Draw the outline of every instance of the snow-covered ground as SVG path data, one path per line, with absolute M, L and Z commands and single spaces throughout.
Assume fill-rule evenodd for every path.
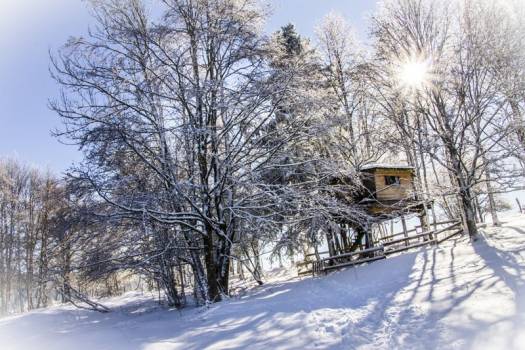
M 465 237 L 438 246 L 419 250 L 367 265 L 336 272 L 325 277 L 301 279 L 277 274 L 268 284 L 253 289 L 243 295 L 215 305 L 208 309 L 187 309 L 183 311 L 160 309 L 149 297 L 133 294 L 104 301 L 115 310 L 107 315 L 60 306 L 0 320 L 0 350 L 92 350 L 245 349 L 525 349 L 525 215 L 514 214 L 501 217 L 505 227 L 485 229 L 482 239 L 471 245 Z

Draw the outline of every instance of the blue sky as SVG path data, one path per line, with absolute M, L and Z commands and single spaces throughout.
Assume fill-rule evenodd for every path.
M 63 145 L 51 136 L 51 130 L 60 126 L 57 116 L 47 108 L 47 100 L 56 95 L 59 89 L 49 75 L 49 61 L 48 50 L 57 48 L 65 42 L 69 36 L 84 34 L 92 21 L 87 10 L 85 2 L 81 0 L 0 0 L 0 157 L 15 157 L 32 165 L 58 172 L 64 171 L 72 162 L 80 160 L 80 155 L 74 146 Z M 366 38 L 366 15 L 374 10 L 376 1 L 368 0 L 273 0 L 274 12 L 267 25 L 268 30 L 272 31 L 289 22 L 294 23 L 301 34 L 312 37 L 314 28 L 324 15 L 332 11 L 341 13 L 352 23 L 362 38 Z

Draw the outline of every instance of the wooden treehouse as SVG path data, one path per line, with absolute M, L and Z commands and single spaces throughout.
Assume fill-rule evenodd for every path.
M 361 169 L 361 178 L 364 188 L 357 196 L 358 203 L 364 207 L 369 215 L 376 220 L 382 220 L 410 213 L 419 213 L 424 212 L 424 202 L 418 199 L 414 185 L 415 177 L 414 168 L 410 166 L 398 165 L 369 165 Z
M 436 244 L 461 232 L 461 223 L 455 220 L 443 222 L 437 222 L 433 210 L 432 201 L 424 201 L 417 193 L 415 183 L 415 171 L 413 167 L 405 165 L 375 164 L 363 167 L 359 173 L 362 184 L 362 190 L 351 195 L 353 202 L 359 204 L 367 216 L 358 222 L 353 218 L 344 219 L 339 217 L 335 219 L 336 227 L 331 226 L 327 229 L 326 240 L 327 250 L 306 255 L 304 262 L 298 264 L 299 274 L 305 274 L 311 273 L 315 274 L 324 273 L 339 268 L 382 259 L 389 255 L 425 245 Z M 418 216 L 420 225 L 413 229 L 407 230 L 406 216 Z M 401 220 L 402 232 L 393 233 L 393 220 Z M 335 179 L 331 184 L 338 185 L 347 181 L 343 179 Z M 388 233 L 384 224 L 389 220 L 391 224 L 391 229 Z M 346 200 L 345 195 L 338 195 L 338 200 Z M 429 215 L 433 218 L 431 225 Z

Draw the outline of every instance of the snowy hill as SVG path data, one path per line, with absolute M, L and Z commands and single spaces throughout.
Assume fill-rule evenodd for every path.
M 46 309 L 15 317 L 0 319 L 0 350 L 71 350 L 95 350 L 245 349 L 525 349 L 525 215 L 510 215 L 503 218 L 504 228 L 486 228 L 481 239 L 473 245 L 463 238 L 370 264 L 333 273 L 325 277 L 301 279 L 289 276 L 276 276 L 266 285 L 252 289 L 246 295 L 217 304 L 208 309 L 167 310 L 159 308 L 151 298 L 134 293 L 104 301 L 115 310 L 108 314 L 100 314 L 64 306 Z

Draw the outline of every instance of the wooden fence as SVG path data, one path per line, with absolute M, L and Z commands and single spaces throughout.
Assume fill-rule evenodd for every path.
M 447 222 L 435 223 L 436 227 L 440 225 L 448 225 L 438 230 L 432 230 L 414 235 L 408 235 L 405 237 L 383 242 L 382 245 L 390 248 L 385 250 L 385 254 L 388 255 L 427 245 L 438 244 L 462 231 L 460 221 L 445 221 Z M 440 239 L 440 235 L 452 230 L 455 230 L 453 235 L 447 236 Z
M 463 231 L 460 220 L 449 220 L 430 224 L 435 229 L 412 235 L 407 234 L 418 231 L 415 229 L 379 238 L 374 244 L 374 247 L 329 257 L 325 257 L 314 261 L 308 261 L 309 257 L 327 254 L 329 252 L 319 252 L 316 254 L 309 254 L 304 257 L 308 260 L 297 264 L 299 275 L 311 274 L 316 275 L 328 272 L 332 270 L 378 260 L 386 258 L 386 256 L 422 246 L 439 244 L 459 234 Z M 439 226 L 445 226 L 438 229 Z

